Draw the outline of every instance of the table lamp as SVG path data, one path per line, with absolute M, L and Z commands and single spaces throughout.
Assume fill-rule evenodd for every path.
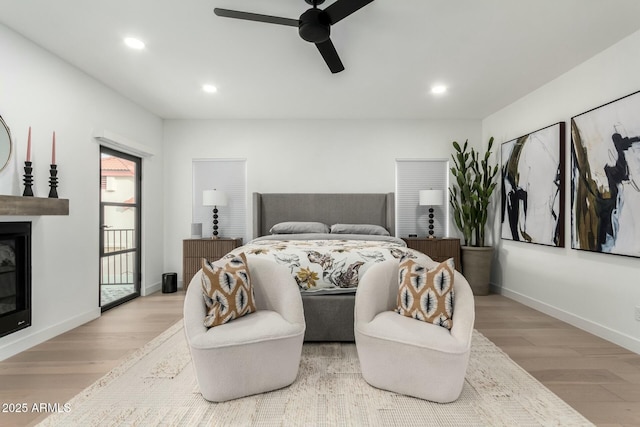
M 435 238 L 433 228 L 434 230 L 434 211 L 433 206 L 439 206 L 443 204 L 443 190 L 436 190 L 431 189 L 427 190 L 419 190 L 419 205 L 424 206 L 429 206 L 429 233 L 428 238 Z
M 203 190 L 203 206 L 213 206 L 213 231 L 212 238 L 218 238 L 218 206 L 227 206 L 227 197 L 225 193 L 218 190 L 215 189 L 211 190 Z

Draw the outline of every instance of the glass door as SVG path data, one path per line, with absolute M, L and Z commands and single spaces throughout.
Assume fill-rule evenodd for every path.
M 140 176 L 141 158 L 122 153 L 105 147 L 101 147 L 100 220 L 100 305 L 103 311 L 134 298 L 140 295 L 141 272 L 140 263 L 140 198 L 141 180 Z

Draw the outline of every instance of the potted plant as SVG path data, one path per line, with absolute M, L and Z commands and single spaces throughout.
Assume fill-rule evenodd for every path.
M 494 138 L 491 137 L 486 151 L 482 159 L 474 148 L 469 149 L 467 140 L 462 147 L 454 140 L 453 144 L 455 151 L 452 155 L 454 166 L 450 169 L 455 179 L 453 184 L 449 189 L 449 198 L 453 211 L 454 221 L 459 230 L 463 233 L 464 243 L 461 248 L 462 252 L 462 265 L 463 273 L 476 295 L 485 295 L 489 293 L 489 285 L 493 248 L 485 245 L 485 230 L 491 196 L 496 186 L 496 177 L 498 170 L 498 165 L 491 167 L 489 163 Z

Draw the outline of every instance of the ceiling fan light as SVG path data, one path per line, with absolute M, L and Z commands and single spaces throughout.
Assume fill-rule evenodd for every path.
M 132 37 L 127 37 L 124 39 L 124 43 L 129 47 L 133 49 L 140 50 L 144 49 L 146 44 L 142 41 L 136 38 Z

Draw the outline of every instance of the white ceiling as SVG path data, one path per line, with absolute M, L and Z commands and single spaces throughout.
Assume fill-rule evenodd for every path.
M 640 0 L 377 0 L 332 27 L 332 39 L 347 70 L 333 76 L 314 46 L 298 38 L 297 28 L 217 17 L 212 10 L 216 7 L 294 18 L 310 7 L 302 0 L 115 0 L 103 1 L 71 0 L 0 0 L 0 22 L 50 51 L 162 118 L 369 118 L 482 119 L 574 67 L 640 28 Z M 121 38 L 133 34 L 147 43 L 145 51 L 133 51 L 124 46 Z M 450 92 L 437 98 L 428 93 L 432 83 L 447 83 Z M 218 92 L 211 96 L 200 89 L 205 82 L 217 85 Z M 334 2 L 327 0 L 321 9 Z

